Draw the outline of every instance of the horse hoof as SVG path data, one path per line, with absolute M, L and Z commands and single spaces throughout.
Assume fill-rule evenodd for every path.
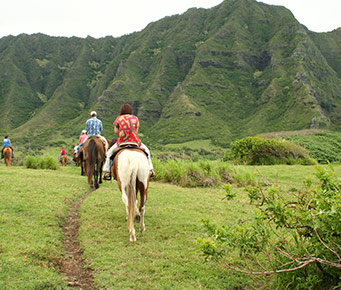
M 135 222 L 138 223 L 140 222 L 140 215 L 136 215 L 135 218 Z

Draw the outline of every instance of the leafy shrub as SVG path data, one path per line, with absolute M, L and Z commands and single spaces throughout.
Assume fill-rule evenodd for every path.
M 316 176 L 319 182 L 315 183 L 310 179 L 306 179 L 303 190 L 292 192 L 288 195 L 283 194 L 275 186 L 264 190 L 260 187 L 250 187 L 246 188 L 251 202 L 255 204 L 257 209 L 252 219 L 238 223 L 234 226 L 223 226 L 219 227 L 212 225 L 209 221 L 205 221 L 205 226 L 209 234 L 209 238 L 199 239 L 200 244 L 207 260 L 219 261 L 220 265 L 236 271 L 256 275 L 264 275 L 277 274 L 277 287 L 296 289 L 332 289 L 335 285 L 338 289 L 341 285 L 341 194 L 341 184 L 332 169 L 328 171 L 321 168 L 317 168 Z M 226 188 L 226 200 L 234 197 L 230 188 Z M 230 253 L 238 252 L 241 258 L 238 262 Z
M 55 170 L 59 168 L 59 165 L 57 159 L 56 161 L 53 157 L 46 155 L 48 156 L 27 156 L 25 159 L 24 164 L 27 168 L 36 169 L 50 169 Z
M 316 161 L 310 158 L 308 151 L 302 147 L 294 143 L 285 140 L 277 139 L 265 139 L 258 137 L 247 137 L 236 141 L 231 144 L 230 154 L 230 158 L 236 162 L 239 163 L 251 165 L 256 165 L 295 164 L 304 164 L 308 165 L 316 164 Z

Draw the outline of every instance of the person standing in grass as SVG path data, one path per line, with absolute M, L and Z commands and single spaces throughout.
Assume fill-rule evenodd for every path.
M 8 135 L 6 135 L 3 141 L 3 147 L 1 151 L 1 159 L 5 158 L 4 157 L 3 154 L 3 150 L 6 146 L 7 147 L 11 148 L 12 152 L 12 158 L 14 158 L 14 150 L 11 144 L 11 142 Z
M 143 144 L 138 137 L 139 121 L 138 117 L 132 114 L 133 109 L 132 109 L 131 105 L 127 104 L 123 104 L 120 109 L 120 114 L 113 123 L 114 127 L 114 131 L 118 136 L 116 143 L 108 150 L 106 159 L 103 170 L 105 171 L 105 175 L 104 175 L 103 179 L 107 180 L 111 180 L 110 163 L 110 158 L 112 155 L 114 150 L 122 144 L 129 142 L 136 143 L 136 145 L 144 149 L 148 155 L 148 160 L 150 172 L 151 177 L 156 176 L 154 171 L 150 152 L 146 145 Z

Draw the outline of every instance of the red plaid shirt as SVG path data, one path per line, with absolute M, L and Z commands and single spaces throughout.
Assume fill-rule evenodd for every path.
M 114 126 L 118 126 L 119 132 L 119 136 L 116 143 L 119 147 L 121 143 L 126 142 L 133 142 L 137 143 L 138 146 L 141 146 L 141 142 L 138 136 L 137 137 L 137 132 L 139 125 L 139 121 L 137 117 L 133 115 L 119 115 L 114 122 Z

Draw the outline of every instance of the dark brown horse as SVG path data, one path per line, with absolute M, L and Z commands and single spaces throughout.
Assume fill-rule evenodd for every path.
M 6 166 L 11 166 L 11 165 L 12 149 L 9 147 L 5 147 L 3 150 L 4 161 L 5 161 Z
M 144 216 L 145 212 L 145 203 L 147 199 L 147 194 L 149 183 L 149 167 L 147 157 L 145 153 L 138 149 L 128 148 L 130 149 L 124 149 L 117 153 L 114 159 L 114 163 L 112 167 L 112 175 L 115 176 L 120 190 L 122 194 L 122 199 L 126 207 L 126 211 L 130 236 L 130 241 L 132 242 L 136 241 L 134 223 L 134 219 L 140 223 L 140 230 L 143 234 L 145 230 Z M 137 207 L 137 195 L 139 190 L 140 192 L 140 199 L 139 210 Z
M 104 144 L 100 138 L 96 137 L 91 137 L 86 140 L 82 146 L 83 154 L 83 158 L 85 162 L 85 166 L 88 177 L 88 182 L 91 188 L 98 188 L 100 183 L 102 183 L 102 169 L 105 158 L 105 149 Z

